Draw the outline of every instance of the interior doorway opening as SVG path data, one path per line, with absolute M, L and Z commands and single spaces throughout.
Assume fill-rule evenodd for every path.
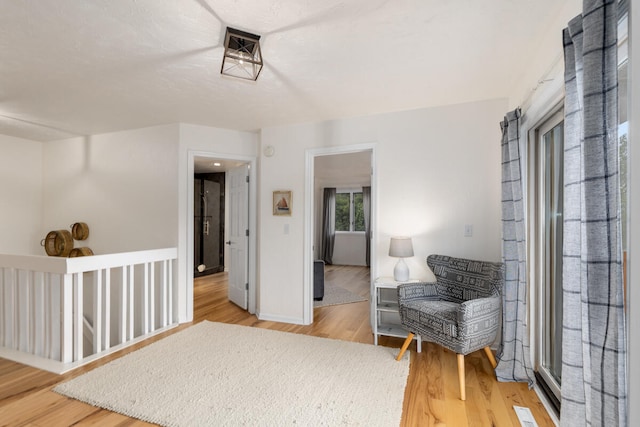
M 327 265 L 352 265 L 369 268 L 369 288 L 371 288 L 371 277 L 375 277 L 376 220 L 375 169 L 375 144 L 363 144 L 351 146 L 324 148 L 308 150 L 306 154 L 305 230 L 304 266 L 305 272 L 304 298 L 305 305 L 303 314 L 305 325 L 313 322 L 314 299 L 317 295 L 314 288 L 314 266 L 320 259 Z M 329 257 L 327 257 L 326 229 L 323 225 L 327 204 L 324 200 L 325 188 L 333 188 L 337 194 L 342 194 L 338 209 L 338 231 L 333 230 L 333 248 Z M 362 217 L 364 192 L 368 212 L 366 228 Z M 335 201 L 330 210 L 335 225 L 336 206 Z
M 256 257 L 256 233 L 248 233 L 251 229 L 256 230 L 256 204 L 255 167 L 256 159 L 252 157 L 214 154 L 206 152 L 189 152 L 189 182 L 187 224 L 187 258 L 188 278 L 193 288 L 193 278 L 208 274 L 225 271 L 233 284 L 229 289 L 229 300 L 252 314 L 256 312 L 256 283 L 255 279 Z M 208 236 L 213 236 L 212 241 L 206 242 Z M 242 233 L 236 233 L 240 226 Z

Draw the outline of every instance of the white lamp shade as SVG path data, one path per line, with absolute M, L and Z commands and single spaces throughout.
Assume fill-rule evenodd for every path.
M 414 256 L 412 241 L 410 237 L 392 237 L 390 243 L 389 252 L 389 256 L 402 258 L 406 257 L 410 257 Z

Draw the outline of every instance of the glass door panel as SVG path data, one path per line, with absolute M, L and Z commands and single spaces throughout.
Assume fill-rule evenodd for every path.
M 544 350 L 542 354 L 541 366 L 559 387 L 561 380 L 562 322 L 562 255 L 563 233 L 563 122 L 542 135 L 541 145 L 545 153 L 544 172 L 545 189 L 544 194 L 544 234 L 545 276 L 543 292 L 544 320 L 542 326 Z
M 534 195 L 535 227 L 534 242 L 535 264 L 536 332 L 536 375 L 555 404 L 559 405 L 560 399 L 562 340 L 562 256 L 563 234 L 563 156 L 564 146 L 563 111 L 561 110 L 551 116 L 536 129 L 533 137 L 535 158 L 534 176 L 535 188 Z

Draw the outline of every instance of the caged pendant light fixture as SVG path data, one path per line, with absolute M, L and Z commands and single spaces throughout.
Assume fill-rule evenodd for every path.
M 259 42 L 260 36 L 228 27 L 227 26 L 224 43 L 224 55 L 220 74 L 255 81 L 258 77 L 263 66 L 263 61 Z

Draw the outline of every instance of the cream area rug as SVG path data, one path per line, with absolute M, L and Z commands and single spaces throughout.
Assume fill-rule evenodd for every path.
M 367 301 L 367 299 L 355 294 L 344 288 L 337 286 L 329 285 L 325 285 L 325 293 L 323 299 L 319 301 L 314 301 L 314 307 L 320 307 L 352 303 L 356 302 Z
M 165 426 L 338 426 L 396 426 L 400 424 L 406 382 L 409 369 L 409 358 L 395 362 L 396 349 L 242 326 L 204 321 L 55 387 L 55 392 L 125 415 Z

